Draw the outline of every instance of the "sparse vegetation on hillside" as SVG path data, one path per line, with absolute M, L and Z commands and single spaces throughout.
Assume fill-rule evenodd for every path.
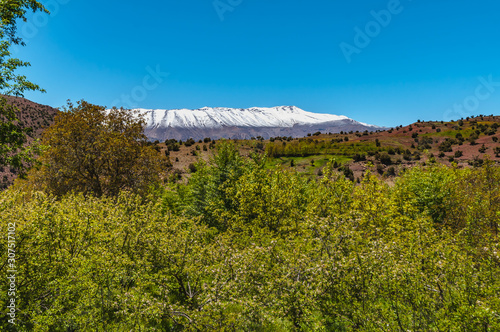
M 455 122 L 429 122 L 421 121 L 406 127 L 401 126 L 385 131 L 318 134 L 317 132 L 305 138 L 279 137 L 271 137 L 268 141 L 262 138 L 250 140 L 233 140 L 242 155 L 248 156 L 252 153 L 265 154 L 267 158 L 266 165 L 271 168 L 280 165 L 284 167 L 292 167 L 304 175 L 317 176 L 327 160 L 334 159 L 346 164 L 353 170 L 355 180 L 361 179 L 369 164 L 374 164 L 377 168 L 377 173 L 387 178 L 393 178 L 406 168 L 436 162 L 450 166 L 454 162 L 460 167 L 469 167 L 475 159 L 484 159 L 485 154 L 494 162 L 500 162 L 497 151 L 500 151 L 497 130 L 500 123 L 500 118 L 493 116 L 473 117 Z M 196 143 L 178 146 L 178 141 L 168 140 L 163 148 L 173 160 L 179 159 L 172 166 L 189 178 L 188 165 L 194 163 L 200 158 L 207 161 L 213 153 L 212 141 L 207 149 L 203 149 L 201 143 Z M 478 146 L 469 146 L 472 140 Z M 192 154 L 196 149 L 196 157 Z

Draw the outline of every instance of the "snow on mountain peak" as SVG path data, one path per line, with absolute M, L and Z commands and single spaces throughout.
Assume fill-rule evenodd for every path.
M 160 109 L 149 110 L 145 109 L 137 109 L 144 115 L 147 122 L 147 127 L 152 128 L 210 128 L 233 127 L 277 127 L 288 128 L 298 125 L 312 125 L 322 123 L 349 119 L 348 117 L 329 114 L 322 114 L 307 112 L 295 106 L 280 106 L 271 108 L 259 107 L 254 107 L 246 109 L 227 108 L 219 107 L 215 108 L 209 107 L 205 107 L 193 110 L 185 109 L 164 110 Z

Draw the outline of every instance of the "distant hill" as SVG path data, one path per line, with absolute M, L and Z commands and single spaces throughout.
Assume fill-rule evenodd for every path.
M 322 114 L 307 112 L 295 106 L 282 106 L 269 108 L 256 107 L 247 109 L 223 108 L 214 108 L 206 107 L 194 110 L 185 109 L 167 110 L 156 110 L 138 109 L 145 115 L 147 122 L 145 133 L 150 140 L 164 141 L 168 139 L 186 140 L 190 138 L 197 140 L 207 137 L 214 139 L 226 138 L 237 139 L 248 139 L 259 136 L 265 139 L 278 136 L 289 136 L 294 138 L 303 137 L 310 133 L 318 132 L 325 133 L 338 133 L 342 131 L 370 131 L 383 130 L 384 128 L 355 121 L 347 117 L 329 114 Z
M 36 103 L 22 97 L 4 96 L 10 104 L 16 106 L 19 110 L 16 115 L 25 128 L 29 127 L 33 128 L 33 134 L 30 139 L 41 138 L 41 135 L 44 129 L 48 127 L 54 123 L 54 119 L 59 110 L 49 106 Z
M 46 105 L 42 105 L 21 97 L 4 96 L 10 104 L 15 106 L 19 109 L 16 113 L 18 119 L 25 128 L 33 128 L 33 132 L 28 137 L 28 144 L 34 140 L 41 137 L 43 130 L 53 124 L 55 117 L 59 111 L 52 107 Z M 13 180 L 16 176 L 14 170 L 7 167 L 0 167 L 0 189 L 6 188 Z
M 283 167 L 292 168 L 309 175 L 318 175 L 323 173 L 323 168 L 329 160 L 336 160 L 337 164 L 349 167 L 355 179 L 361 179 L 364 173 L 371 168 L 389 181 L 406 169 L 419 165 L 441 164 L 450 165 L 455 162 L 458 168 L 481 166 L 487 157 L 496 164 L 500 164 L 500 116 L 479 116 L 448 122 L 435 121 L 419 122 L 382 131 L 346 131 L 336 134 L 320 134 L 315 132 L 302 138 L 274 137 L 268 140 L 261 138 L 250 140 L 234 140 L 242 156 L 248 156 L 251 152 L 266 153 L 269 166 L 279 165 Z M 206 141 L 194 141 L 174 142 L 170 141 L 159 144 L 163 153 L 169 156 L 175 172 L 189 176 L 191 165 L 201 158 L 205 160 L 209 159 L 216 144 Z

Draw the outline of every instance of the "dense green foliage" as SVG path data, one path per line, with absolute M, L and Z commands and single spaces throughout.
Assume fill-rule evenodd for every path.
M 359 186 L 327 166 L 322 179 L 309 180 L 290 170 L 265 170 L 263 159 L 242 159 L 231 144 L 221 143 L 212 161 L 199 164 L 189 183 L 151 194 L 148 201 L 124 192 L 116 198 L 95 198 L 72 194 L 56 199 L 39 192 L 23 192 L 19 184 L 0 194 L 0 210 L 3 226 L 15 222 L 17 227 L 19 306 L 19 331 L 323 331 L 500 331 L 500 252 L 498 237 L 500 170 L 489 163 L 478 169 L 460 169 L 438 166 L 410 169 L 391 187 L 367 173 Z M 1 292 L 0 305 L 6 307 L 7 295 Z M 7 318 L 1 316 L 0 326 L 7 330 Z M 2 247 L 7 243 L 4 231 L 1 237 Z M 0 273 L 5 275 L 5 264 Z

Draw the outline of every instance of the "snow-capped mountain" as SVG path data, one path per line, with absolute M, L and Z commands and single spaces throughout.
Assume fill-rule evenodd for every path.
M 308 112 L 294 106 L 280 106 L 282 107 L 265 108 L 257 107 L 245 109 L 225 108 L 214 108 L 206 107 L 194 110 L 185 109 L 165 110 L 157 109 L 153 110 L 143 109 L 137 109 L 144 117 L 146 121 L 146 128 L 145 132 L 149 139 L 161 141 L 172 138 L 185 140 L 191 138 L 196 140 L 208 137 L 213 139 L 224 138 L 236 138 L 240 139 L 261 136 L 265 138 L 280 136 L 302 137 L 310 133 L 320 131 L 324 133 L 357 130 L 362 131 L 366 130 L 373 131 L 383 128 L 355 121 L 347 117 L 329 114 L 320 114 Z

